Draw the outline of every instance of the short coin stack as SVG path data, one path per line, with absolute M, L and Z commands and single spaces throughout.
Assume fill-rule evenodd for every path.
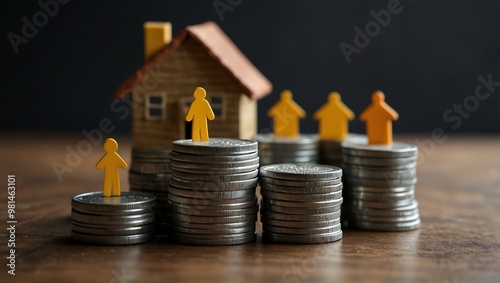
M 261 219 L 263 226 L 263 238 L 271 242 L 304 244 L 323 243 L 336 241 L 342 238 L 342 233 L 340 221 L 340 210 L 342 202 L 342 169 L 333 166 L 317 165 L 275 164 L 261 167 L 259 181 L 262 196 L 261 209 Z
M 390 231 L 401 231 L 412 230 L 420 227 L 418 204 L 414 197 L 416 178 L 416 167 L 418 148 L 413 145 L 395 142 L 390 145 L 370 145 L 360 143 L 344 142 L 342 146 L 343 158 L 343 168 L 345 172 L 345 193 L 347 209 L 347 218 L 351 227 L 369 230 Z
M 171 177 L 170 160 L 171 150 L 151 149 L 140 148 L 134 147 L 132 150 L 132 162 L 129 174 L 130 191 L 148 192 L 156 196 L 157 200 L 156 212 L 157 234 L 165 234 L 167 227 L 167 220 L 168 216 L 167 211 L 168 198 L 167 200 L 168 186 Z
M 320 140 L 319 143 L 320 160 L 319 163 L 322 164 L 340 167 L 342 163 L 342 158 L 341 145 L 342 141 L 332 140 Z M 353 142 L 364 142 L 367 140 L 365 135 L 349 133 L 348 138 L 347 136 L 346 141 Z
M 259 160 L 256 141 L 251 141 L 234 139 L 212 138 L 205 142 L 193 142 L 189 140 L 182 140 L 174 141 L 172 145 L 172 178 L 168 194 L 170 219 L 169 234 L 175 241 L 186 244 L 199 245 L 226 245 L 239 244 L 256 241 L 255 224 L 257 218 L 258 206 L 255 192 L 257 187 Z
M 143 243 L 154 239 L 155 221 L 155 208 L 156 200 L 153 195 L 139 192 L 122 192 L 121 196 L 104 197 L 102 192 L 92 192 L 75 196 L 72 200 L 72 237 L 76 240 L 87 243 L 101 245 L 123 245 Z
M 272 134 L 259 134 L 254 137 L 254 140 L 258 142 L 260 161 L 261 165 L 284 163 L 304 164 L 311 163 L 317 163 L 319 152 L 319 141 L 317 135 L 301 135 L 296 138 L 288 138 L 276 137 Z

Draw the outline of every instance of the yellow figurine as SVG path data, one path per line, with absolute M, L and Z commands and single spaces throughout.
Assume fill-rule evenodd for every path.
M 372 103 L 360 116 L 360 121 L 366 121 L 366 125 L 367 133 L 369 144 L 392 144 L 392 121 L 398 120 L 398 113 L 388 105 L 385 101 L 385 94 L 381 91 L 377 91 L 372 94 Z
M 280 100 L 275 104 L 274 104 L 268 112 L 269 117 L 273 118 L 274 126 L 273 125 L 274 136 L 279 137 L 297 137 L 299 134 L 299 118 L 304 118 L 306 115 L 305 111 L 297 104 L 293 101 L 292 94 L 289 90 L 285 90 L 281 93 Z
M 314 113 L 314 119 L 319 121 L 319 136 L 321 140 L 334 140 L 341 141 L 347 138 L 348 134 L 348 121 L 353 120 L 355 115 L 341 100 L 340 94 L 336 92 L 331 92 L 328 97 L 328 101 Z
M 104 143 L 104 148 L 106 153 L 99 161 L 96 165 L 96 169 L 99 170 L 105 167 L 104 176 L 104 180 L 103 195 L 107 197 L 111 196 L 111 190 L 114 196 L 120 196 L 121 193 L 120 188 L 119 167 L 124 169 L 127 168 L 127 163 L 115 152 L 118 148 L 118 143 L 112 138 L 108 138 Z
M 197 87 L 194 92 L 194 100 L 191 104 L 185 118 L 188 122 L 192 121 L 192 141 L 196 142 L 200 141 L 200 134 L 201 136 L 201 141 L 208 141 L 209 137 L 208 126 L 207 119 L 211 120 L 215 120 L 215 115 L 209 103 L 205 98 L 206 97 L 206 93 L 205 89 L 201 87 Z

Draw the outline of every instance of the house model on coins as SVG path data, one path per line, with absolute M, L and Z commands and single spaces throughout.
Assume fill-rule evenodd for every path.
M 191 123 L 185 121 L 186 113 L 193 99 L 193 91 L 200 86 L 206 90 L 206 99 L 210 104 L 216 117 L 209 125 L 211 137 L 251 138 L 257 132 L 257 100 L 269 94 L 272 90 L 272 85 L 242 53 L 219 27 L 212 22 L 189 26 L 171 39 L 171 23 L 146 22 L 144 26 L 146 63 L 116 90 L 115 98 L 120 99 L 128 95 L 132 95 L 132 118 L 133 146 L 139 148 L 170 149 L 172 141 L 180 139 L 191 138 Z

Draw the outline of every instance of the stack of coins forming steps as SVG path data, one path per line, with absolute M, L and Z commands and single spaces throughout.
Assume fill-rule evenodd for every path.
M 361 143 L 344 142 L 342 146 L 343 158 L 343 168 L 345 172 L 345 193 L 349 226 L 368 230 L 391 231 L 401 231 L 412 230 L 420 227 L 420 222 L 418 204 L 414 197 L 416 178 L 416 167 L 418 148 L 413 145 L 395 142 L 390 145 L 368 145 Z
M 261 167 L 259 181 L 262 196 L 261 207 L 261 219 L 263 227 L 263 239 L 271 242 L 304 244 L 323 243 L 336 241 L 342 238 L 342 233 L 340 221 L 340 210 L 342 202 L 342 169 L 333 166 L 317 165 L 275 164 Z
M 341 167 L 342 162 L 342 158 L 341 145 L 342 141 L 330 140 L 320 140 L 319 142 L 320 162 L 318 163 L 322 164 L 334 166 Z M 367 139 L 366 135 L 349 133 L 349 134 L 345 141 L 357 143 L 366 143 Z
M 122 192 L 121 196 L 104 197 L 102 192 L 92 192 L 75 196 L 72 200 L 72 237 L 76 240 L 90 244 L 105 245 L 123 245 L 143 243 L 154 239 L 155 221 L 155 210 L 156 200 L 153 195 L 139 192 Z
M 260 161 L 261 165 L 284 163 L 305 164 L 318 162 L 319 146 L 319 141 L 317 135 L 301 135 L 296 138 L 288 138 L 276 137 L 272 134 L 259 134 L 254 137 L 254 140 L 258 142 Z
M 129 174 L 129 179 L 130 191 L 146 192 L 155 195 L 157 199 L 156 214 L 157 234 L 165 234 L 167 230 L 167 222 L 168 216 L 167 212 L 168 198 L 168 185 L 171 177 L 170 160 L 171 150 L 150 149 L 138 148 L 132 148 L 132 162 Z
M 199 245 L 225 245 L 240 244 L 255 241 L 256 237 L 255 230 L 258 208 L 256 193 L 259 162 L 256 141 L 251 141 L 234 139 L 212 138 L 207 142 L 193 142 L 189 140 L 182 140 L 174 141 L 172 145 L 172 178 L 168 194 L 170 219 L 169 234 L 175 241 L 186 244 Z

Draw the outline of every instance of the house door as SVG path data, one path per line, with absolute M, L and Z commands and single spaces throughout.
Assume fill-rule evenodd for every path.
M 192 122 L 189 122 L 185 121 L 185 117 L 191 104 L 193 99 L 191 98 L 180 98 L 179 101 L 179 122 L 181 137 L 187 139 L 191 139 L 192 137 Z

